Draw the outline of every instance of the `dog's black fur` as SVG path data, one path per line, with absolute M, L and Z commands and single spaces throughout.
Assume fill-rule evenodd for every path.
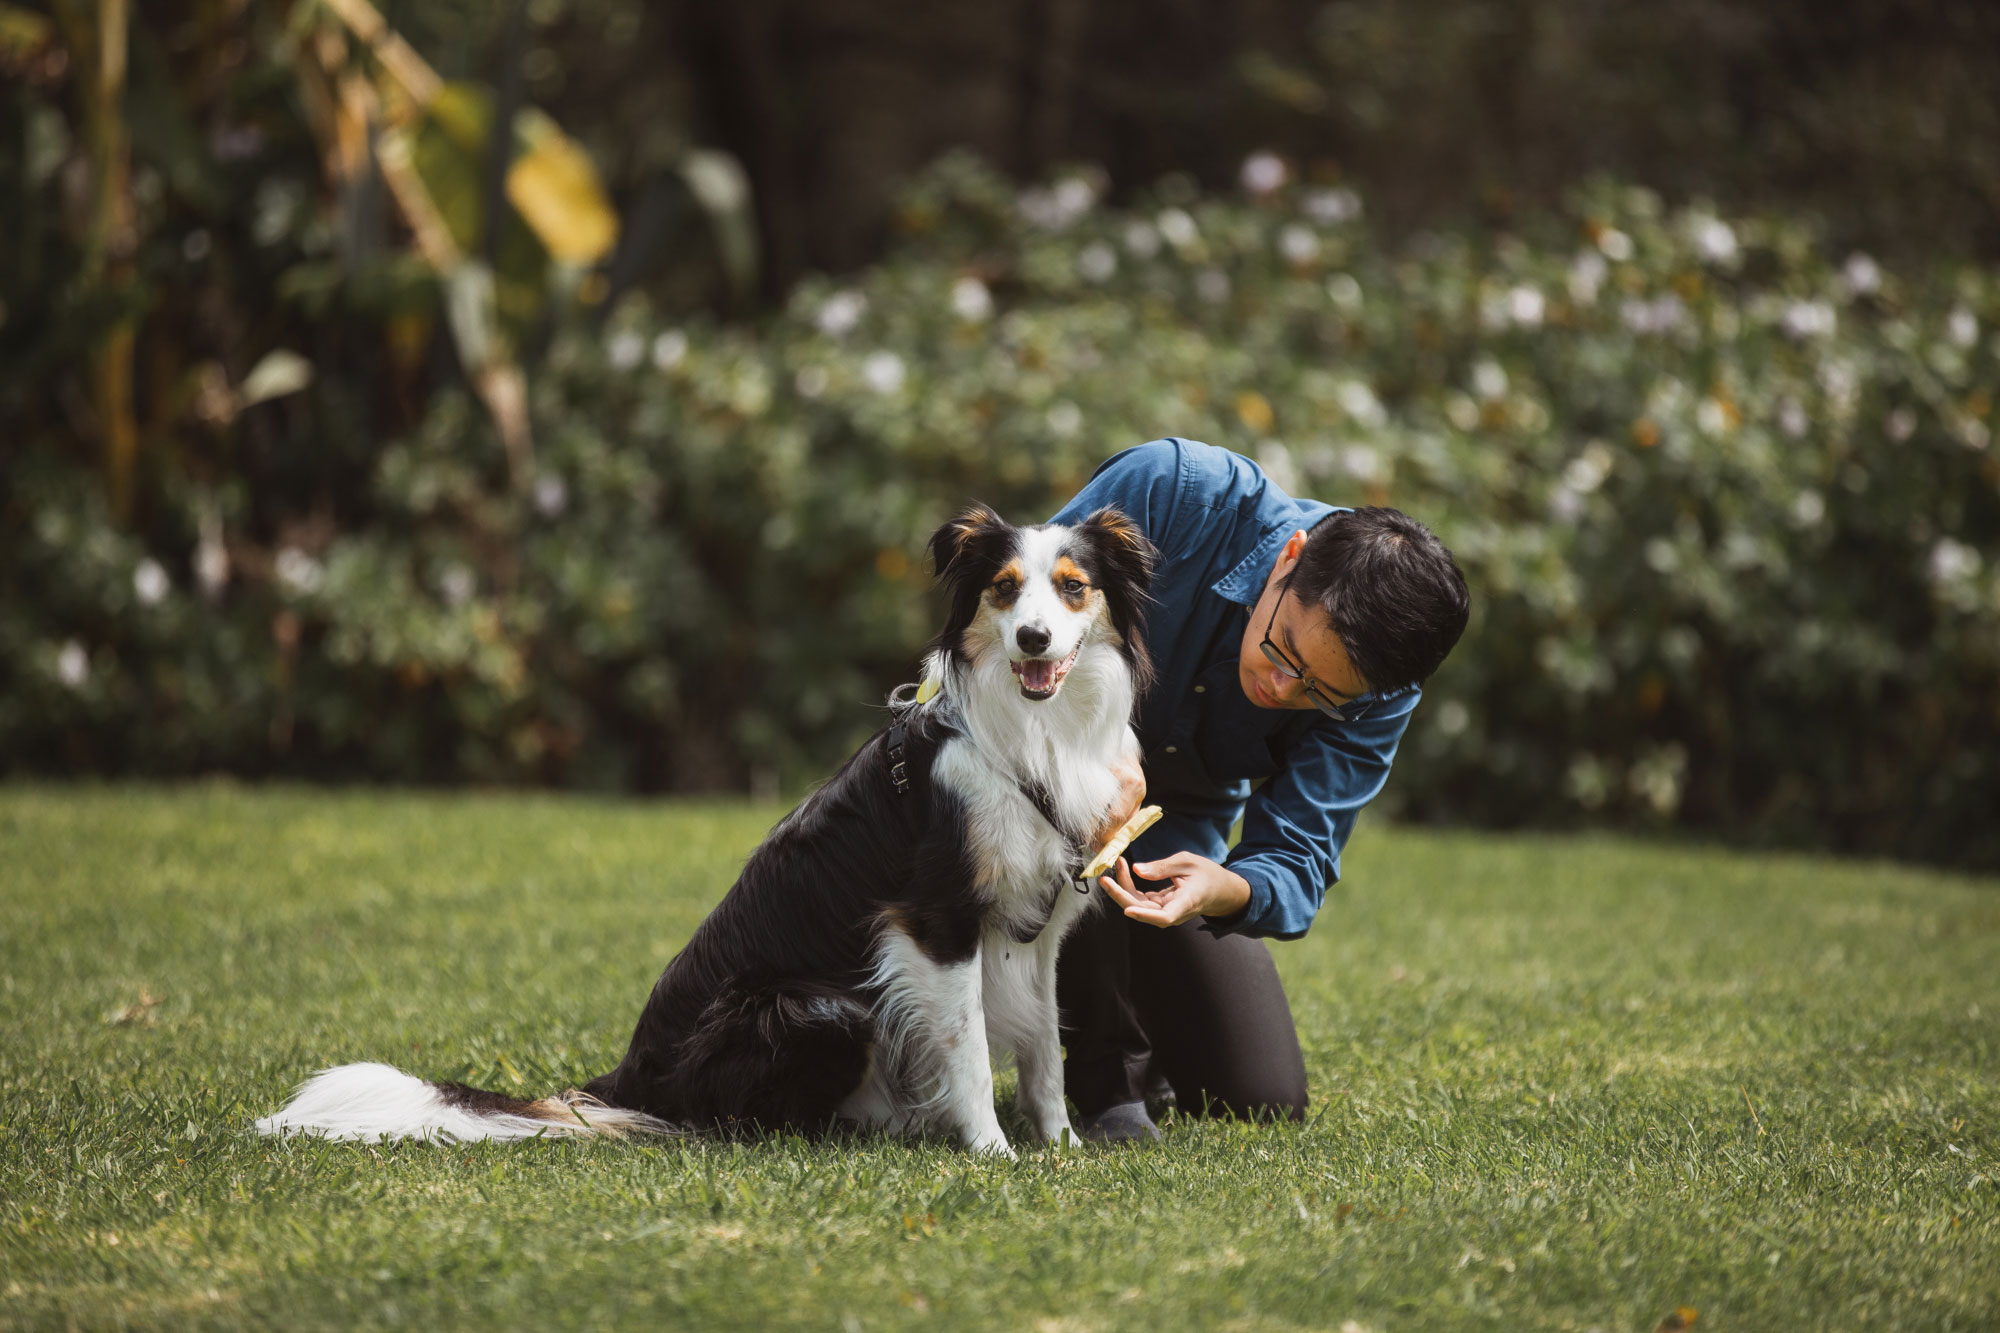
M 881 951 L 887 932 L 898 931 L 933 965 L 964 963 L 1001 918 L 969 835 L 966 797 L 933 777 L 942 748 L 964 736 L 947 711 L 908 706 L 773 830 L 747 861 L 738 880 L 656 982 L 621 1063 L 576 1093 L 530 1102 L 456 1084 L 430 1084 L 446 1117 L 421 1109 L 423 1086 L 387 1066 L 348 1066 L 320 1074 L 285 1111 L 258 1123 L 265 1133 L 316 1132 L 348 1137 L 517 1137 L 544 1132 L 787 1127 L 811 1132 L 826 1127 L 867 1078 L 880 1048 Z M 1143 624 L 1154 550 L 1125 515 L 1106 509 L 1063 536 L 1059 555 L 1083 570 L 1104 603 L 1136 695 L 1152 677 Z M 978 505 L 943 525 L 929 545 L 951 609 L 934 648 L 965 665 L 965 635 L 989 604 L 999 570 L 1019 551 L 1024 533 Z M 903 747 L 907 791 L 892 781 L 887 751 L 893 736 Z M 412 1099 L 419 1109 L 372 1115 L 372 1103 Z M 1089 829 L 1067 829 L 1079 865 Z M 1053 825 L 1053 804 L 1021 789 Z M 1014 801 L 1014 788 L 1000 787 L 994 799 Z

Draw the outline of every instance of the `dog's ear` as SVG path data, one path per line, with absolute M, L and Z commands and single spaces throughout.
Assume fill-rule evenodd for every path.
M 929 543 L 935 575 L 941 581 L 948 580 L 953 567 L 968 548 L 980 538 L 1004 531 L 1008 527 L 998 514 L 988 506 L 976 503 L 969 506 L 944 524 L 934 533 Z
M 1154 669 L 1146 642 L 1146 609 L 1150 600 L 1148 594 L 1159 552 L 1131 518 L 1119 509 L 1107 507 L 1094 512 L 1075 531 L 1091 551 L 1091 561 L 1096 571 L 1139 694 L 1143 695 L 1153 681 Z
M 1090 515 L 1078 530 L 1094 547 L 1103 562 L 1134 592 L 1143 594 L 1149 589 L 1158 554 L 1155 547 L 1129 516 L 1117 508 L 1105 507 Z
M 1012 543 L 1012 529 L 994 510 L 982 504 L 971 505 L 939 528 L 929 542 L 936 579 L 945 586 L 950 606 L 947 622 L 931 645 L 963 662 L 965 650 L 961 641 L 967 627 L 975 620 L 988 577 Z

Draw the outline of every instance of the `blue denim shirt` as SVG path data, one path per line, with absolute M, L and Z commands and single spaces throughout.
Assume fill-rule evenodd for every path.
M 1237 666 L 1249 615 L 1288 536 L 1336 511 L 1334 506 L 1287 496 L 1250 460 L 1214 446 L 1171 437 L 1129 449 L 1108 459 L 1052 522 L 1078 524 L 1100 507 L 1115 506 L 1132 518 L 1160 550 L 1146 639 L 1157 668 L 1157 682 L 1141 702 L 1136 730 L 1144 749 L 1149 800 L 1167 813 L 1131 850 L 1137 863 L 1187 850 L 1227 865 L 1251 887 L 1248 908 L 1235 917 L 1205 923 L 1214 932 L 1296 939 L 1308 929 L 1338 868 L 1359 811 L 1381 790 L 1420 692 L 1415 686 L 1362 698 L 1368 709 L 1353 721 L 1338 723 L 1314 710 L 1268 710 L 1254 706 L 1241 690 Z M 1233 851 L 1226 840 L 1239 815 L 1244 831 Z

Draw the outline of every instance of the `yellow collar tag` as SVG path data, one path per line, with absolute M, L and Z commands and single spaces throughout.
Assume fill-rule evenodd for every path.
M 926 677 L 919 685 L 916 695 L 916 702 L 921 705 L 928 702 L 940 692 L 941 687 L 940 683 L 936 678 Z

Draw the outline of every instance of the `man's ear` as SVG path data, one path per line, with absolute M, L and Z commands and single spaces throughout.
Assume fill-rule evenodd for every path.
M 981 535 L 998 531 L 1006 527 L 1003 519 L 987 505 L 975 503 L 969 506 L 944 524 L 935 532 L 929 542 L 935 576 L 943 581 L 969 543 Z

